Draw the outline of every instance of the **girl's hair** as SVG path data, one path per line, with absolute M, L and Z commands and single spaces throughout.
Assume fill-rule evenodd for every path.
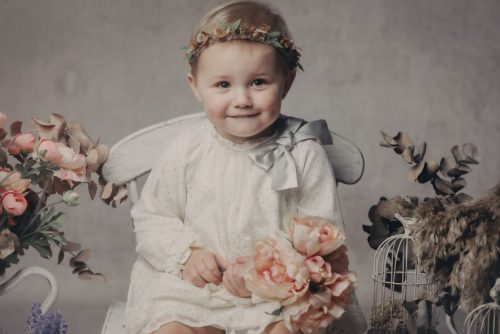
M 267 4 L 257 1 L 239 0 L 235 1 L 226 2 L 212 9 L 204 15 L 195 27 L 193 34 L 191 36 L 191 40 L 195 39 L 198 34 L 204 31 L 213 31 L 222 24 L 229 25 L 240 19 L 241 26 L 252 26 L 256 27 L 265 26 L 269 26 L 269 31 L 278 32 L 292 40 L 292 38 L 287 25 L 283 17 L 274 9 Z M 276 53 L 280 55 L 277 59 L 279 59 L 279 66 L 283 68 L 286 74 L 289 70 L 288 60 L 276 50 Z M 191 69 L 194 74 L 196 72 L 197 60 L 195 59 L 191 64 Z

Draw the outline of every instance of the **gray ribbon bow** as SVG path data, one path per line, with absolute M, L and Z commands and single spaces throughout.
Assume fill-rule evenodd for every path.
M 325 120 L 316 120 L 311 122 L 307 122 L 301 119 L 292 117 L 288 117 L 283 119 L 282 129 L 276 141 L 257 147 L 249 153 L 250 158 L 259 166 L 267 171 L 272 168 L 271 173 L 271 188 L 278 191 L 298 187 L 297 173 L 294 159 L 290 152 L 297 143 L 306 140 L 318 140 L 323 145 L 330 145 L 333 143 L 332 138 Z

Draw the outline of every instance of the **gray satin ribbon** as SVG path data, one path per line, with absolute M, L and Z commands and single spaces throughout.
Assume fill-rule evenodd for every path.
M 295 162 L 290 152 L 297 143 L 306 140 L 317 140 L 323 145 L 330 145 L 333 143 L 332 138 L 325 120 L 316 120 L 311 122 L 307 122 L 298 118 L 289 117 L 282 119 L 283 124 L 280 125 L 281 130 L 276 141 L 256 147 L 249 154 L 250 158 L 259 166 L 267 171 L 272 168 L 271 173 L 271 188 L 278 191 L 297 187 L 298 183 Z

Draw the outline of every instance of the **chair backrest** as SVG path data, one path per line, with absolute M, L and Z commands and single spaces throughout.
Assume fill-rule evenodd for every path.
M 129 185 L 129 194 L 133 204 L 137 199 L 138 193 L 135 182 L 137 178 L 149 172 L 158 156 L 165 148 L 168 143 L 185 128 L 203 121 L 206 117 L 205 113 L 196 113 L 161 122 L 137 131 L 122 139 L 111 148 L 108 159 L 103 167 L 103 175 L 106 180 Z M 364 172 L 364 160 L 360 149 L 351 141 L 332 131 L 333 145 L 324 145 L 338 182 L 346 184 L 354 184 L 358 182 Z

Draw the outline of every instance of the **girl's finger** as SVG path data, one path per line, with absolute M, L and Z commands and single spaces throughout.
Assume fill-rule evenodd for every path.
M 222 278 L 222 274 L 217 264 L 217 262 L 215 256 L 204 259 L 203 258 L 203 262 L 205 266 L 206 270 L 207 270 L 215 277 L 219 283 Z
M 220 271 L 224 271 L 230 263 L 223 257 L 217 254 L 214 254 L 214 257 L 217 265 L 220 270 Z
M 226 271 L 223 276 L 223 285 L 226 289 L 227 290 L 232 294 L 236 296 L 237 296 L 237 292 L 234 288 L 232 283 L 231 283 L 229 279 L 230 275 L 228 275 L 228 271 L 226 268 Z
M 194 285 L 198 287 L 204 287 L 206 284 L 205 280 L 200 276 L 196 273 L 192 273 L 190 280 L 190 282 Z

